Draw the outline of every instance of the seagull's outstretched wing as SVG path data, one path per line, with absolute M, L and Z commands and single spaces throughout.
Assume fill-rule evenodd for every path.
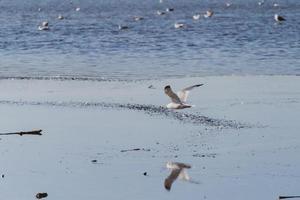
M 164 90 L 165 94 L 171 98 L 171 100 L 173 103 L 182 104 L 181 100 L 180 99 L 177 95 L 177 94 L 174 93 L 169 85 L 165 87 Z
M 190 91 L 191 90 L 196 87 L 199 87 L 203 85 L 204 84 L 199 84 L 195 85 L 185 88 L 180 91 L 179 90 L 177 94 L 181 102 L 185 103 L 187 99 L 188 95 Z
M 180 173 L 182 169 L 183 168 L 174 168 L 176 169 L 172 169 L 172 171 L 170 175 L 165 179 L 164 185 L 167 190 L 171 190 L 171 187 L 174 181 L 176 180 Z

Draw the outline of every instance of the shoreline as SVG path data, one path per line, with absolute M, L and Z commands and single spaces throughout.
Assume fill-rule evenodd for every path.
M 84 76 L 69 76 L 64 75 L 50 76 L 31 76 L 33 77 L 27 76 L 0 76 L 0 81 L 5 80 L 27 80 L 54 81 L 80 81 L 101 82 L 137 82 L 156 81 L 169 80 L 180 79 L 201 78 L 208 78 L 229 77 L 296 77 L 300 76 L 300 74 L 281 74 L 283 75 L 275 74 L 262 74 L 264 75 L 256 74 L 222 74 L 218 75 L 207 75 L 199 76 L 197 75 L 193 76 L 175 75 L 171 77 L 161 77 L 157 78 L 141 79 L 133 79 L 111 78 L 98 77 Z

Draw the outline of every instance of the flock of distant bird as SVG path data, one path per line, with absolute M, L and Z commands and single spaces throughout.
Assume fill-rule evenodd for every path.
M 44 31 L 49 30 L 49 25 L 48 21 L 44 21 L 38 26 L 38 30 Z M 156 14 L 159 15 L 165 15 L 167 11 L 168 12 L 172 12 L 176 9 L 172 8 L 166 8 L 166 10 L 165 11 L 157 10 Z M 213 16 L 214 14 L 213 10 L 209 9 L 211 10 L 207 10 L 203 15 L 204 18 L 209 18 Z M 276 15 L 275 13 L 274 18 L 276 22 L 281 22 L 286 20 L 284 17 L 277 14 Z M 181 23 L 175 22 L 174 27 L 174 28 L 178 29 L 186 27 L 187 26 L 183 23 Z M 191 17 L 195 20 L 199 20 L 200 19 L 202 15 L 199 13 L 195 14 Z M 125 25 L 119 25 L 118 28 L 120 30 L 124 30 L 129 29 L 129 27 Z M 135 16 L 132 18 L 136 21 L 139 21 L 144 19 L 143 17 L 139 16 Z M 59 20 L 63 20 L 64 18 L 64 16 L 60 14 L 57 18 Z M 224 6 L 228 7 L 232 6 L 232 4 L 227 2 Z M 264 4 L 264 1 L 260 1 L 259 0 L 258 5 L 261 6 Z M 275 7 L 279 7 L 279 5 L 278 3 L 274 3 L 273 6 Z M 76 7 L 75 10 L 76 11 L 80 11 L 80 7 Z M 163 3 L 163 0 L 160 0 L 160 3 Z M 41 11 L 41 8 L 39 8 L 38 11 Z

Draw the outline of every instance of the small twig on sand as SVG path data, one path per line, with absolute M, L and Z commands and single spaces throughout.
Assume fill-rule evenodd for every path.
M 150 151 L 150 149 L 140 148 L 136 148 L 132 149 L 122 150 L 119 152 L 123 152 L 134 151 Z
M 296 198 L 300 198 L 300 196 L 279 196 L 279 199 L 283 199 Z
M 42 135 L 42 130 L 33 130 L 31 131 L 26 131 L 22 132 L 24 131 L 19 132 L 5 133 L 0 133 L 0 135 L 21 135 L 19 136 L 28 135 Z

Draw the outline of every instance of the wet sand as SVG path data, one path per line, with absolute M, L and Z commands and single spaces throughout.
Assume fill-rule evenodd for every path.
M 190 199 L 277 199 L 279 195 L 297 195 L 300 178 L 299 168 L 300 138 L 299 132 L 300 104 L 300 78 L 296 76 L 225 76 L 129 82 L 74 81 L 44 80 L 0 80 L 0 118 L 1 122 L 0 133 L 38 129 L 42 129 L 43 136 L 0 136 L 0 174 L 5 176 L 0 179 L 0 190 L 1 196 L 11 200 L 24 199 L 33 199 L 37 192 L 48 192 L 48 199 Z M 170 102 L 161 89 L 169 83 L 176 90 L 196 83 L 205 83 L 203 86 L 192 91 L 189 100 L 196 107 L 174 112 L 161 107 Z M 193 166 L 189 171 L 190 176 L 201 184 L 194 184 L 177 180 L 169 193 L 163 186 L 163 181 L 169 173 L 165 166 L 166 161 L 176 161 L 189 163 Z M 135 151 L 122 151 L 136 148 L 141 150 Z M 147 176 L 142 175 L 147 171 Z

